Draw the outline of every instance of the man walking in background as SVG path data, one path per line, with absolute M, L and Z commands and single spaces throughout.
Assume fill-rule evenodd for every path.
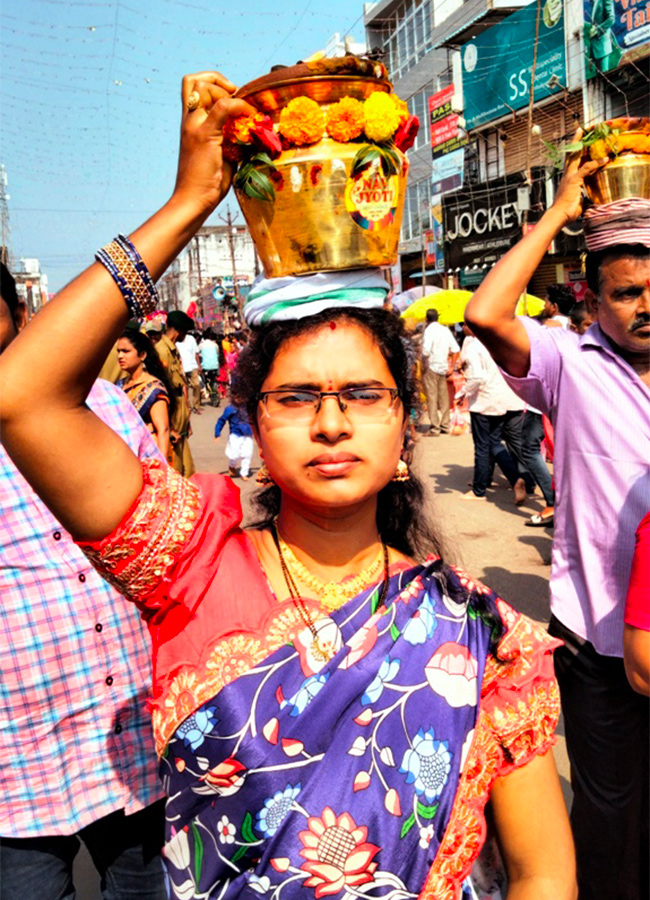
M 426 312 L 426 327 L 422 342 L 422 379 L 430 422 L 429 436 L 448 434 L 450 430 L 450 404 L 448 386 L 448 378 L 452 375 L 460 347 L 448 328 L 438 322 L 439 315 L 437 310 L 431 309 Z
M 190 421 L 190 413 L 187 396 L 187 386 L 181 357 L 177 346 L 194 326 L 193 320 L 183 312 L 175 310 L 168 314 L 165 333 L 154 347 L 167 371 L 176 396 L 176 407 L 170 423 L 171 427 L 171 464 L 182 475 L 189 477 L 194 473 L 195 469 L 188 439 L 191 432 Z
M 188 403 L 191 411 L 200 415 L 201 399 L 200 371 L 201 365 L 197 341 L 192 333 L 188 333 L 182 338 L 177 338 L 177 348 L 180 354 L 183 365 L 183 369 L 188 391 Z

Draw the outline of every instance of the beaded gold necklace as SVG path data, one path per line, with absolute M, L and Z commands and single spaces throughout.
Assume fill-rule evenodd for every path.
M 272 525 L 271 532 L 277 549 L 282 570 L 289 593 L 296 608 L 301 618 L 312 634 L 316 655 L 320 657 L 327 663 L 333 656 L 333 652 L 323 647 L 320 642 L 317 630 L 290 570 L 285 555 L 287 551 L 304 570 L 306 574 L 312 578 L 320 585 L 325 584 L 310 573 L 297 559 L 284 541 L 280 536 L 275 519 Z M 388 591 L 389 579 L 389 557 L 387 545 L 382 541 L 382 550 L 378 561 L 383 562 L 384 576 L 381 592 L 378 602 L 378 607 L 383 606 Z M 368 569 L 355 578 L 355 582 L 363 576 L 367 579 L 361 586 L 357 585 L 356 593 L 359 593 L 372 582 L 367 580 Z M 347 599 L 351 599 L 355 594 L 351 594 L 331 609 L 337 608 Z M 335 581 L 325 585 L 338 584 Z M 347 588 L 348 581 L 344 584 Z
M 382 543 L 378 556 L 371 565 L 357 575 L 342 582 L 333 581 L 325 582 L 313 574 L 300 562 L 281 536 L 276 522 L 275 527 L 278 538 L 281 560 L 286 566 L 294 578 L 302 583 L 317 595 L 320 604 L 330 613 L 339 608 L 348 600 L 357 595 L 364 589 L 376 581 L 385 559 L 386 546 Z

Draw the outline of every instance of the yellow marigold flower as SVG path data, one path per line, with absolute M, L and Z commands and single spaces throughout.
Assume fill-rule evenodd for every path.
M 364 124 L 364 108 L 362 102 L 350 97 L 346 97 L 329 108 L 326 115 L 326 125 L 328 133 L 335 141 L 347 142 L 357 137 L 363 132 Z
M 395 104 L 400 116 L 399 121 L 399 125 L 401 125 L 408 120 L 410 114 L 406 102 L 402 100 L 395 94 L 391 94 L 389 95 Z
M 252 116 L 244 116 L 228 119 L 224 126 L 223 132 L 225 140 L 233 143 L 238 142 L 248 144 L 252 142 L 251 131 L 264 117 L 262 114 L 256 114 Z
M 393 136 L 400 123 L 400 114 L 396 105 L 389 95 L 383 92 L 375 91 L 364 103 L 365 124 L 364 129 L 367 138 L 379 143 L 387 141 Z
M 322 138 L 325 125 L 325 117 L 319 105 L 312 99 L 304 96 L 292 99 L 280 113 L 279 130 L 287 141 L 298 146 L 316 143 Z

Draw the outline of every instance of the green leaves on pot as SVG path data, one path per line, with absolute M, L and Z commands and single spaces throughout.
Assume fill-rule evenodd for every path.
M 243 191 L 251 198 L 271 202 L 275 201 L 275 190 L 270 176 L 277 170 L 268 154 L 264 153 L 258 153 L 253 156 L 238 169 L 234 179 L 234 187 Z
M 379 160 L 382 171 L 385 177 L 400 174 L 402 166 L 402 158 L 392 142 L 385 144 L 363 144 L 354 158 L 351 174 L 353 178 L 358 178 L 375 160 Z

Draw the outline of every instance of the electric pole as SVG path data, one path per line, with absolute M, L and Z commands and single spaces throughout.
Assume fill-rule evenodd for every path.
M 236 268 L 234 239 L 232 217 L 229 205 L 227 209 L 226 217 L 218 216 L 227 226 L 227 237 L 231 258 L 233 285 L 234 296 L 239 315 L 240 322 L 243 322 L 243 314 L 241 298 L 238 283 Z
M 10 228 L 8 204 L 9 196 L 6 191 L 7 181 L 7 175 L 5 165 L 0 163 L 0 226 L 1 236 L 0 257 L 2 262 L 9 268 L 11 268 L 9 258 L 10 256 L 9 249 L 11 229 Z

